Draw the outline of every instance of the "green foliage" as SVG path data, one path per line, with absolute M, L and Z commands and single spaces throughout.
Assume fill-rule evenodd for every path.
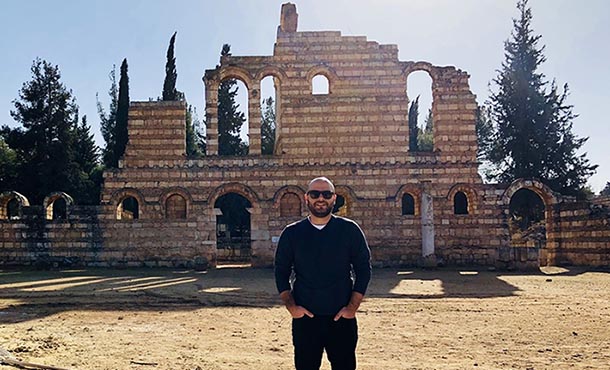
M 419 100 L 420 96 L 418 95 L 416 99 L 410 105 L 408 114 L 409 134 L 409 151 L 433 151 L 433 124 L 432 111 L 430 108 L 426 117 L 424 129 L 420 128 L 418 123 L 419 109 Z
M 112 163 L 116 163 L 115 159 L 116 139 L 116 129 L 118 101 L 118 90 L 116 78 L 116 67 L 114 64 L 109 76 L 111 82 L 111 86 L 108 92 L 110 99 L 110 101 L 108 113 L 106 113 L 101 103 L 97 94 L 96 95 L 98 115 L 99 115 L 100 119 L 101 132 L 106 144 L 105 148 L 102 151 L 102 159 L 105 166 L 110 167 L 117 167 Z
M 218 146 L 219 155 L 232 155 L 243 156 L 248 154 L 248 145 L 240 138 L 240 132 L 246 120 L 244 113 L 238 111 L 238 105 L 235 101 L 238 89 L 236 80 L 229 79 L 221 82 L 218 93 L 218 138 L 219 148 Z M 230 56 L 230 45 L 224 44 L 222 50 L 221 57 Z
M 610 196 L 610 182 L 607 182 L 604 188 L 604 189 L 601 190 L 600 195 L 605 196 Z
M 63 191 L 71 195 L 79 203 L 89 203 L 91 189 L 90 174 L 97 163 L 97 150 L 85 118 L 80 126 L 78 120 L 78 109 L 71 91 L 66 88 L 60 80 L 60 72 L 58 67 L 40 59 L 36 59 L 31 66 L 32 79 L 22 85 L 18 99 L 14 99 L 15 110 L 10 112 L 13 118 L 24 126 L 14 129 L 4 126 L 0 131 L 1 136 L 12 151 L 6 151 L 9 163 L 17 164 L 14 168 L 16 176 L 13 182 L 14 189 L 24 194 L 35 204 L 40 204 L 46 195 L 55 191 Z
M 18 178 L 18 168 L 21 166 L 16 152 L 7 145 L 2 136 L 0 136 L 0 192 L 16 189 Z
M 417 141 L 419 131 L 418 122 L 418 117 L 419 113 L 418 109 L 419 105 L 419 94 L 416 99 L 412 102 L 409 108 L 408 114 L 409 136 L 409 151 L 418 151 L 418 139 Z
M 129 98 L 129 84 L 127 59 L 124 59 L 121 65 L 117 106 L 115 134 L 115 147 L 113 151 L 112 161 L 110 167 L 118 167 L 118 160 L 124 155 L 126 146 L 128 141 L 128 115 L 130 99 Z
M 494 80 L 497 90 L 491 94 L 489 102 L 491 117 L 494 122 L 491 144 L 485 151 L 485 157 L 492 165 L 492 170 L 488 173 L 491 179 L 502 182 L 510 182 L 517 178 L 538 178 L 552 189 L 565 194 L 576 194 L 584 185 L 588 177 L 595 172 L 597 165 L 591 165 L 585 155 L 576 154 L 588 138 L 577 138 L 572 131 L 572 122 L 576 116 L 573 112 L 571 105 L 567 104 L 568 89 L 566 84 L 561 94 L 554 81 L 549 85 L 543 74 L 537 71 L 539 66 L 546 60 L 543 54 L 544 47 L 538 48 L 537 44 L 541 36 L 534 36 L 531 27 L 532 16 L 527 0 L 522 0 L 516 5 L 520 12 L 520 18 L 513 20 L 514 28 L 510 40 L 505 42 L 505 60 L 498 75 Z
M 430 108 L 426 117 L 424 130 L 418 127 L 417 138 L 418 151 L 433 151 L 433 122 L 432 111 Z
M 176 60 L 174 54 L 174 48 L 177 31 L 176 33 L 175 31 L 170 40 L 167 52 L 167 59 L 165 69 L 166 73 L 163 87 L 162 96 L 162 101 L 175 101 L 183 99 L 183 94 L 179 92 L 176 88 L 177 75 L 176 64 Z
M 270 155 L 274 153 L 275 139 L 276 118 L 275 109 L 275 103 L 273 97 L 269 97 L 263 100 L 262 108 L 261 110 L 262 114 L 261 121 L 261 150 L 262 154 L 266 155 Z
M 206 148 L 205 138 L 202 132 L 201 123 L 197 115 L 196 109 L 191 105 L 189 105 L 186 114 L 186 150 L 188 158 L 200 158 L 204 156 Z

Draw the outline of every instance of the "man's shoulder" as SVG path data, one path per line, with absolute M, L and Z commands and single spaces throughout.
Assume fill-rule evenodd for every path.
M 307 218 L 303 218 L 303 219 L 293 222 L 285 226 L 284 231 L 285 232 L 293 232 L 298 230 L 304 226 L 305 224 L 306 226 L 305 222 L 309 222 Z
M 338 225 L 346 227 L 353 227 L 360 228 L 356 221 L 353 220 L 348 218 L 336 215 L 332 215 L 332 217 L 336 223 Z

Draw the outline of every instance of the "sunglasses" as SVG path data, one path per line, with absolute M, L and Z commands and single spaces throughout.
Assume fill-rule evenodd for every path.
M 307 195 L 312 199 L 318 199 L 321 194 L 323 198 L 329 200 L 327 199 L 331 199 L 334 194 L 334 192 L 330 191 L 325 191 L 311 190 L 307 192 Z

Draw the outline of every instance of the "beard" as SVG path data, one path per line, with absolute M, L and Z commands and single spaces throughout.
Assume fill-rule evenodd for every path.
M 325 201 L 319 202 L 315 202 L 312 204 L 308 199 L 307 204 L 308 208 L 311 214 L 316 217 L 322 218 L 327 216 L 332 212 L 334 205 L 334 203 L 329 204 Z M 324 207 L 322 207 L 322 204 L 324 204 Z M 315 205 L 317 204 L 318 206 Z

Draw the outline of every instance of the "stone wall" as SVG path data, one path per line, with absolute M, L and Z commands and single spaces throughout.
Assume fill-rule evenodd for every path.
M 329 176 L 346 202 L 340 213 L 357 221 L 367 235 L 375 266 L 479 266 L 526 269 L 552 264 L 610 266 L 608 210 L 558 195 L 536 180 L 520 179 L 511 184 L 484 184 L 477 172 L 475 120 L 476 101 L 468 85 L 468 74 L 453 67 L 435 66 L 425 62 L 399 61 L 397 45 L 381 45 L 362 36 L 344 36 L 335 31 L 297 32 L 298 17 L 293 4 L 284 4 L 273 56 L 225 56 L 217 67 L 204 73 L 208 154 L 202 159 L 188 159 L 185 154 L 185 104 L 181 102 L 131 102 L 129 117 L 129 143 L 118 169 L 105 171 L 100 207 L 88 208 L 70 204 L 67 218 L 49 220 L 49 207 L 59 195 L 48 197 L 42 207 L 28 204 L 27 199 L 13 192 L 0 195 L 0 264 L 74 264 L 96 266 L 177 266 L 199 268 L 215 265 L 231 251 L 217 250 L 217 219 L 222 213 L 216 203 L 226 194 L 238 194 L 247 200 L 250 225 L 251 265 L 270 267 L 280 232 L 285 225 L 307 215 L 303 197 L 309 180 L 318 176 Z M 248 90 L 249 154 L 244 157 L 218 156 L 218 87 L 222 81 L 233 78 L 243 81 Z M 425 71 L 432 78 L 433 150 L 428 152 L 409 152 L 407 78 L 413 71 Z M 543 244 L 514 239 L 509 230 L 509 202 L 520 188 L 535 192 L 545 202 L 545 236 Z M 266 75 L 275 78 L 277 127 L 274 155 L 261 155 L 260 82 Z M 322 75 L 330 82 L 328 94 L 312 94 L 312 78 Z M 403 214 L 403 196 L 413 200 L 412 214 Z M 18 210 L 9 212 L 9 202 Z

